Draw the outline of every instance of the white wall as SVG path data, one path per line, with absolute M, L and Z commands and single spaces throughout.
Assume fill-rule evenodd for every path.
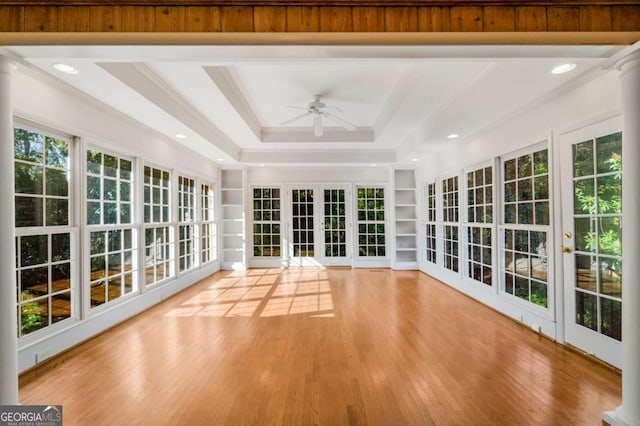
M 391 169 L 384 166 L 371 167 L 353 166 L 344 166 L 340 167 L 257 167 L 248 169 L 248 179 L 249 185 L 260 185 L 265 183 L 276 184 L 321 183 L 378 183 L 385 184 L 390 183 Z
M 618 73 L 609 71 L 602 76 L 562 94 L 555 98 L 507 119 L 503 123 L 478 134 L 467 140 L 451 143 L 450 147 L 426 158 L 423 164 L 423 180 L 440 175 L 445 172 L 487 160 L 500 155 L 512 152 L 549 138 L 552 133 L 556 135 L 620 113 L 621 105 L 621 88 Z
M 81 137 L 87 146 L 94 146 L 124 155 L 142 157 L 144 161 L 209 181 L 217 184 L 219 170 L 215 163 L 154 131 L 101 104 L 49 77 L 38 78 L 33 71 L 22 69 L 13 79 L 13 109 L 15 117 L 73 136 Z M 71 319 L 26 336 L 19 344 L 19 371 L 24 371 L 49 357 L 67 349 L 143 311 L 220 269 L 216 261 L 155 286 L 134 297 L 126 297 L 122 300 L 78 320 Z M 3 259 L 2 267 L 14 268 L 14 259 Z M 75 288 L 75 293 L 82 292 L 84 288 Z M 77 287 L 83 287 L 83 277 Z M 84 261 L 78 258 L 78 265 Z
M 444 177 L 470 166 L 516 151 L 545 140 L 549 140 L 553 205 L 549 255 L 554 257 L 554 248 L 561 246 L 561 209 L 560 178 L 563 166 L 559 160 L 558 135 L 601 121 L 619 114 L 621 109 L 621 87 L 617 72 L 602 72 L 602 75 L 579 86 L 564 90 L 552 99 L 533 105 L 528 109 L 466 140 L 451 144 L 447 149 L 425 157 L 421 171 L 422 177 L 420 188 L 424 191 L 424 185 L 435 178 Z M 420 269 L 493 308 L 527 325 L 560 342 L 564 342 L 563 276 L 561 257 L 555 252 L 554 269 L 549 271 L 551 279 L 555 281 L 555 310 L 547 315 L 541 315 L 535 308 L 529 309 L 508 296 L 500 295 L 497 289 L 481 285 L 442 268 L 421 260 Z M 493 186 L 499 195 L 499 183 Z
M 109 149 L 126 155 L 143 157 L 146 161 L 162 166 L 175 169 L 218 181 L 218 167 L 214 162 L 186 148 L 145 126 L 102 104 L 50 77 L 36 78 L 31 71 L 16 73 L 13 82 L 13 105 L 14 115 L 71 135 L 83 137 L 89 145 L 94 145 Z

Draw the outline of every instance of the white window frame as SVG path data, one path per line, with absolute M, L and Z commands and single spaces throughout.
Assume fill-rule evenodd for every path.
M 200 196 L 200 186 L 198 178 L 181 173 L 177 173 L 176 180 L 176 201 L 177 212 L 175 233 L 177 246 L 175 257 L 177 262 L 175 270 L 178 276 L 182 275 L 200 267 L 200 222 L 198 218 L 198 200 Z M 193 193 L 182 190 L 181 180 L 186 180 L 193 182 Z M 183 243 L 187 243 L 190 239 L 191 245 L 191 249 L 189 253 L 181 254 L 181 247 Z M 183 239 L 181 233 L 183 227 L 191 229 L 191 234 L 189 238 Z M 192 195 L 191 205 L 181 205 L 185 196 Z M 182 269 L 182 259 L 190 260 L 189 266 Z
M 198 184 L 199 189 L 198 218 L 198 226 L 200 229 L 200 243 L 199 258 L 200 266 L 205 266 L 218 260 L 218 232 L 217 215 L 219 211 L 217 201 L 218 201 L 217 184 L 203 179 Z M 210 192 L 208 196 L 210 199 L 210 205 L 205 207 L 204 202 L 205 195 L 203 189 L 205 186 L 210 188 Z M 202 241 L 205 237 L 204 228 L 205 225 L 209 226 L 209 231 L 206 235 L 208 243 L 206 248 Z M 203 257 L 205 250 L 209 252 L 208 259 L 204 262 Z M 204 214 L 205 210 L 210 210 L 208 219 L 205 219 Z
M 83 250 L 85 278 L 83 287 L 85 296 L 83 301 L 84 309 L 89 317 L 101 311 L 131 298 L 140 293 L 140 256 L 138 240 L 140 233 L 137 221 L 139 204 L 138 199 L 138 174 L 137 170 L 139 162 L 136 158 L 110 150 L 94 144 L 84 144 L 82 154 L 82 161 L 83 217 Z M 105 224 L 103 219 L 100 224 L 88 224 L 88 209 L 87 184 L 88 173 L 87 162 L 87 154 L 89 150 L 99 152 L 103 155 L 108 155 L 131 162 L 130 195 L 131 199 L 129 203 L 131 207 L 131 224 L 121 224 L 119 216 L 116 224 Z M 91 307 L 91 232 L 105 232 L 115 230 L 132 230 L 133 275 L 132 291 L 124 294 L 115 299 L 103 303 L 95 307 Z M 118 187 L 117 205 L 120 200 L 120 192 Z M 104 175 L 101 170 L 101 183 Z M 108 251 L 105 247 L 105 256 Z M 100 199 L 102 207 L 102 194 Z M 119 182 L 120 178 L 115 179 Z
M 141 271 L 142 279 L 140 282 L 140 287 L 150 288 L 160 286 L 177 277 L 177 245 L 176 230 L 177 208 L 177 174 L 175 170 L 170 168 L 166 168 L 152 163 L 144 162 L 141 166 L 141 185 L 142 199 L 140 203 L 143 212 L 146 204 L 144 197 L 145 182 L 144 173 L 145 168 L 158 169 L 169 174 L 169 193 L 168 197 L 169 203 L 168 208 L 169 220 L 166 222 L 153 222 L 153 202 L 150 203 L 150 222 L 146 222 L 143 213 L 141 221 L 142 228 L 141 239 L 143 252 L 140 257 L 144 259 Z M 147 283 L 146 276 L 146 271 L 149 266 L 146 262 L 146 253 L 147 249 L 146 238 L 146 231 L 149 229 L 157 229 L 159 228 L 168 228 L 169 241 L 163 243 L 163 245 L 168 246 L 170 255 L 167 263 L 171 269 L 169 273 L 164 278 L 155 281 L 151 283 Z M 157 262 L 153 266 L 155 276 L 155 269 Z M 151 201 L 153 196 L 151 192 L 150 199 Z
M 463 264 L 463 275 L 464 279 L 475 284 L 483 284 L 480 288 L 490 289 L 494 293 L 497 282 L 497 276 L 499 272 L 496 267 L 497 252 L 498 244 L 496 243 L 498 218 L 496 208 L 497 191 L 496 184 L 496 160 L 492 159 L 468 167 L 463 170 L 463 195 L 461 199 L 463 207 L 462 218 L 463 234 L 462 250 Z M 469 207 L 468 196 L 469 192 L 468 177 L 468 173 L 475 172 L 480 169 L 486 170 L 490 166 L 492 182 L 490 186 L 492 192 L 491 196 L 492 218 L 492 222 L 473 222 L 469 221 Z M 469 263 L 474 262 L 469 255 L 469 251 L 472 250 L 469 243 L 469 234 L 470 228 L 481 228 L 490 230 L 491 240 L 491 260 L 489 266 L 491 269 L 492 278 L 489 284 L 476 280 L 469 276 Z M 486 183 L 482 187 L 484 192 L 488 186 Z M 478 204 L 474 200 L 474 207 Z M 482 204 L 486 207 L 486 202 Z
M 424 235 L 424 254 L 423 261 L 429 264 L 438 265 L 439 251 L 440 253 L 438 239 L 439 235 L 438 216 L 438 182 L 435 178 L 426 182 L 423 187 L 425 212 L 423 217 L 421 235 Z M 431 250 L 428 245 L 429 236 L 426 230 L 428 226 L 433 226 L 434 232 L 433 238 L 434 246 Z M 429 186 L 433 185 L 433 208 L 430 208 L 430 203 Z M 428 259 L 427 254 L 430 250 L 434 252 L 434 259 L 432 260 Z M 431 212 L 433 212 L 433 217 L 430 216 Z
M 453 172 L 444 174 L 437 180 L 438 210 L 437 213 L 439 229 L 436 231 L 439 236 L 438 240 L 440 251 L 440 255 L 438 260 L 438 264 L 442 270 L 446 271 L 451 274 L 462 276 L 463 265 L 462 252 L 462 242 L 463 238 L 461 224 L 461 216 L 464 205 L 461 195 L 461 170 L 457 170 Z M 443 182 L 452 178 L 457 178 L 457 192 L 458 196 L 457 207 L 457 221 L 453 221 L 445 220 L 444 213 L 444 202 L 445 194 L 443 190 Z M 445 254 L 446 240 L 445 227 L 457 227 L 457 252 L 455 255 L 458 261 L 458 271 L 445 267 Z
M 389 190 L 387 184 L 366 183 L 354 185 L 353 198 L 353 215 L 355 226 L 353 227 L 354 231 L 353 248 L 354 252 L 354 259 L 371 261 L 387 259 L 390 257 L 390 215 Z M 358 189 L 382 189 L 384 192 L 383 200 L 384 204 L 384 221 L 377 220 L 373 221 L 366 220 L 362 221 L 358 219 Z M 360 245 L 359 241 L 360 233 L 359 228 L 360 224 L 368 225 L 371 224 L 383 224 L 385 241 L 384 247 L 385 251 L 385 255 L 376 256 L 360 255 Z M 379 235 L 376 231 L 375 235 Z
M 498 285 L 499 296 L 505 298 L 524 309 L 551 320 L 555 318 L 556 293 L 555 270 L 555 262 L 553 254 L 554 232 L 554 201 L 553 190 L 554 186 L 553 165 L 554 152 L 549 138 L 513 152 L 502 155 L 498 159 L 498 178 L 500 199 L 494 206 L 494 216 L 497 207 L 499 211 L 497 248 L 498 252 L 498 272 L 499 276 Z M 505 162 L 527 154 L 532 154 L 547 148 L 549 205 L 549 225 L 522 224 L 504 223 L 504 196 L 505 174 L 504 170 Z M 547 308 L 541 306 L 509 293 L 505 290 L 504 274 L 506 269 L 504 256 L 505 248 L 504 240 L 506 228 L 516 230 L 522 230 L 547 233 L 546 255 L 547 259 Z
M 69 327 L 78 322 L 83 316 L 81 301 L 82 295 L 80 289 L 80 273 L 82 260 L 79 240 L 80 230 L 80 206 L 82 198 L 80 187 L 77 183 L 81 181 L 81 161 L 77 158 L 82 149 L 80 140 L 70 135 L 49 127 L 28 121 L 14 116 L 13 129 L 19 128 L 69 142 L 68 169 L 69 182 L 68 191 L 68 224 L 61 226 L 46 226 L 44 217 L 42 226 L 16 227 L 14 222 L 15 238 L 26 236 L 70 233 L 70 307 L 71 311 L 70 317 L 55 323 L 50 323 L 46 326 L 18 338 L 18 348 L 34 343 Z M 46 183 L 43 176 L 43 200 L 45 199 Z M 20 313 L 21 300 L 16 300 L 17 308 Z M 51 297 L 53 293 L 47 292 L 47 299 Z M 50 269 L 52 263 L 48 261 L 47 265 Z M 19 246 L 16 255 L 20 257 Z M 15 140 L 13 137 L 10 143 L 15 144 Z M 49 245 L 49 258 L 51 254 L 51 249 Z M 51 308 L 47 314 L 51 317 Z M 18 326 L 21 326 L 21 322 L 18 318 Z M 15 165 L 15 155 L 12 159 Z M 16 281 L 16 287 L 20 283 Z M 16 270 L 19 265 L 15 265 Z
M 285 243 L 284 239 L 285 235 L 284 220 L 284 214 L 285 212 L 283 199 L 285 194 L 282 185 L 273 185 L 266 184 L 262 185 L 250 185 L 250 208 L 251 214 L 250 218 L 249 235 L 247 249 L 250 250 L 249 258 L 253 260 L 281 260 L 285 259 Z M 280 256 L 261 256 L 255 255 L 254 232 L 254 225 L 257 224 L 263 225 L 268 224 L 272 226 L 275 225 L 280 225 L 279 240 L 278 244 L 280 249 Z M 278 210 L 279 212 L 279 220 L 272 220 L 268 221 L 264 220 L 254 220 L 255 215 L 254 202 L 256 201 L 253 194 L 256 189 L 262 190 L 267 189 L 271 190 L 275 189 L 279 190 L 279 195 L 278 199 L 280 206 Z M 260 198 L 260 200 L 264 200 L 264 198 Z M 268 199 L 273 201 L 273 198 Z M 273 238 L 273 232 L 271 235 Z

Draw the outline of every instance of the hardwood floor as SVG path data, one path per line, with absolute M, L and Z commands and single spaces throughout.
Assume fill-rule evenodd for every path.
M 542 337 L 417 271 L 326 269 L 258 270 L 243 272 L 222 271 L 131 320 L 72 350 L 66 361 L 19 389 L 22 404 L 63 404 L 64 425 L 140 424 L 151 425 L 248 425 L 252 424 L 391 425 L 599 425 L 601 413 L 619 406 L 621 395 L 619 374 Z

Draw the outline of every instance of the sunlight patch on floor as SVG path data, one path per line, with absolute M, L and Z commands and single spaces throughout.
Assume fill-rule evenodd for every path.
M 256 269 L 245 271 L 231 271 L 214 281 L 206 288 L 182 303 L 180 307 L 167 312 L 165 316 L 172 317 L 259 317 L 264 318 L 291 315 L 304 315 L 315 318 L 328 318 L 335 317 L 331 288 L 326 270 L 316 270 L 298 269 L 287 270 L 273 269 Z

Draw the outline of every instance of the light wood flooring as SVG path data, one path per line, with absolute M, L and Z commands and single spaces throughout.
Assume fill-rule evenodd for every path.
M 599 425 L 602 412 L 620 405 L 620 374 L 548 340 L 415 270 L 305 269 L 259 269 L 242 272 L 221 271 L 146 312 L 72 350 L 61 364 L 19 388 L 23 404 L 63 404 L 64 425 L 364 425 Z

